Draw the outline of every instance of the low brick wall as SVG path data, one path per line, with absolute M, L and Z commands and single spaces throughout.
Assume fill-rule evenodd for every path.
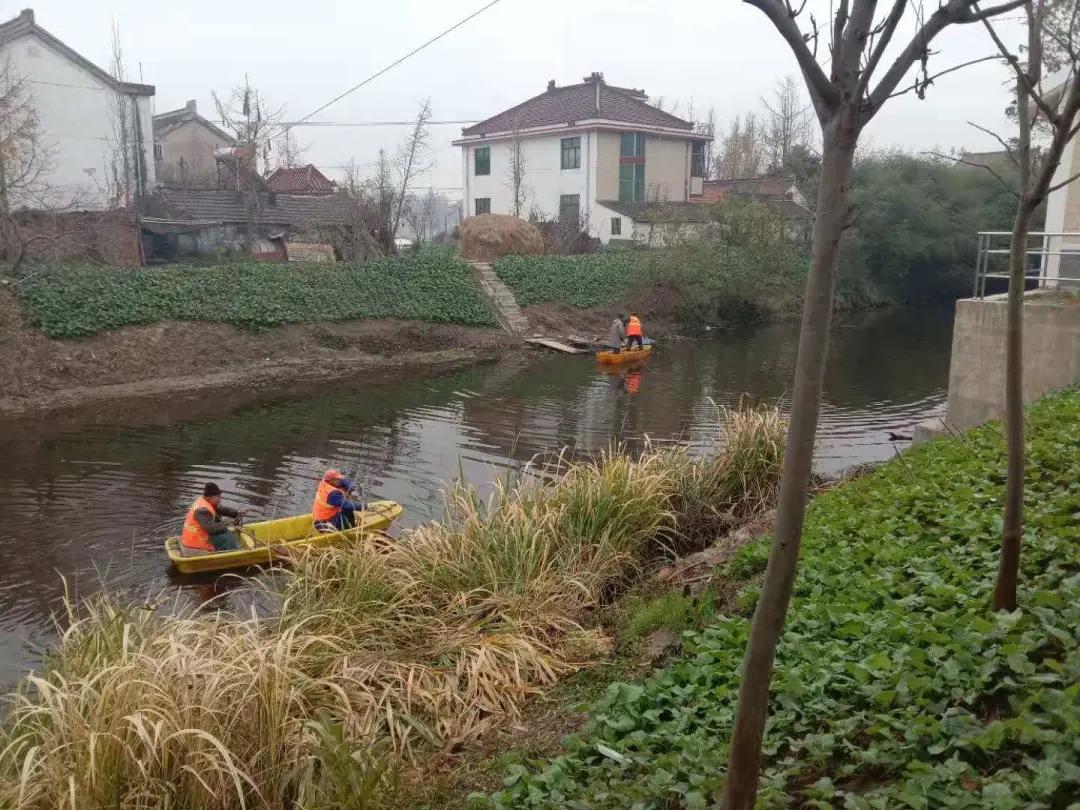
M 18 231 L 18 240 L 27 245 L 24 262 L 47 263 L 88 261 L 115 266 L 136 266 L 140 265 L 139 234 L 133 211 L 113 211 L 95 212 L 87 211 L 58 213 L 44 212 L 28 212 L 15 215 Z

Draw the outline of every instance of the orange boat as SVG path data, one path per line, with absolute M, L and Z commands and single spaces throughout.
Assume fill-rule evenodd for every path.
M 647 360 L 651 353 L 652 346 L 651 344 L 639 349 L 627 350 L 625 349 L 618 352 L 610 351 L 601 351 L 596 353 L 597 361 L 602 364 L 609 365 L 622 364 L 630 362 L 641 361 Z

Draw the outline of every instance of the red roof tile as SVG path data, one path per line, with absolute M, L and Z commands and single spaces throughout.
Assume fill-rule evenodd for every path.
M 547 91 L 479 123 L 462 129 L 462 134 L 467 136 L 562 124 L 600 118 L 624 123 L 687 130 L 692 130 L 694 124 L 646 103 L 643 91 L 616 87 L 605 83 L 599 74 L 594 74 L 581 84 L 559 87 L 551 85 Z
M 309 164 L 307 166 L 290 168 L 278 167 L 266 180 L 266 187 L 269 191 L 285 194 L 332 194 L 335 189 L 334 184 L 313 165 Z

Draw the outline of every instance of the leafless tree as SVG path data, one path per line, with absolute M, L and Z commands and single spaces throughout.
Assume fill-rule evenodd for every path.
M 115 19 L 112 23 L 110 47 L 110 72 L 116 82 L 116 87 L 110 96 L 109 101 L 112 130 L 107 146 L 105 175 L 109 208 L 115 209 L 132 207 L 137 195 L 145 193 L 146 159 L 143 147 L 144 137 L 137 101 L 137 96 L 124 88 L 127 81 L 119 26 Z
M 261 152 L 266 159 L 270 149 L 270 140 L 280 132 L 281 108 L 268 110 L 258 90 L 252 87 L 246 74 L 242 84 L 234 87 L 223 97 L 214 92 L 213 96 L 218 116 L 224 129 L 233 136 L 235 144 L 233 167 L 237 189 L 245 193 L 246 215 L 244 242 L 245 250 L 250 252 L 254 243 L 258 226 L 258 195 L 260 183 L 259 158 Z
M 292 128 L 286 126 L 283 133 L 275 139 L 276 155 L 276 168 L 291 168 L 303 165 L 307 154 L 311 148 L 311 144 L 301 144 Z
M 765 578 L 753 619 L 743 664 L 727 772 L 721 805 L 730 810 L 751 810 L 756 799 L 771 678 L 777 645 L 785 623 L 797 569 L 828 346 L 840 243 L 853 214 L 847 199 L 854 157 L 862 130 L 891 98 L 911 91 L 923 98 L 935 77 L 928 69 L 931 42 L 952 24 L 969 23 L 1020 7 L 1025 0 L 1009 0 L 981 11 L 973 0 L 941 0 L 929 14 L 907 0 L 892 0 L 883 16 L 877 17 L 877 0 L 839 0 L 833 17 L 822 28 L 811 15 L 807 31 L 798 22 L 805 6 L 792 5 L 786 0 L 745 0 L 764 13 L 793 52 L 807 86 L 822 132 L 822 163 L 811 254 L 791 400 L 790 415 L 774 533 Z M 904 16 L 914 8 L 915 30 L 911 39 L 895 48 L 890 62 L 883 60 Z M 827 40 L 829 73 L 818 62 L 819 40 Z M 919 70 L 910 85 L 902 86 L 914 66 Z M 959 69 L 957 64 L 936 75 Z
M 47 180 L 56 147 L 48 143 L 42 131 L 38 114 L 23 76 L 18 73 L 8 58 L 0 62 L 0 258 L 17 270 L 30 243 L 42 238 L 40 233 L 25 233 L 14 213 L 18 208 L 50 209 L 57 202 Z
M 798 146 L 805 146 L 811 141 L 813 130 L 812 106 L 806 100 L 794 76 L 787 76 L 777 81 L 771 100 L 762 97 L 762 104 L 765 110 L 764 138 L 768 154 L 769 171 L 782 172 L 787 170 L 793 149 Z
M 515 217 L 521 217 L 529 192 L 525 179 L 527 168 L 523 141 L 519 124 L 515 121 L 509 145 L 509 160 L 506 172 L 506 181 L 511 190 L 512 212 Z
M 765 129 L 759 116 L 752 112 L 741 116 L 737 115 L 730 124 L 722 139 L 719 156 L 717 160 L 717 179 L 736 179 L 759 176 L 765 165 L 767 150 L 765 139 Z
M 430 239 L 432 228 L 432 220 L 435 201 L 434 189 L 429 188 L 428 192 L 422 196 L 411 195 L 407 201 L 405 216 L 414 234 L 417 243 L 421 243 Z
M 1018 136 L 1014 145 L 996 135 L 1019 170 L 1018 205 L 1011 236 L 1007 311 L 1005 399 L 1004 427 L 1007 446 L 1007 471 L 999 569 L 992 602 L 993 610 L 1013 611 L 1017 606 L 1017 590 L 1022 537 L 1025 460 L 1023 409 L 1023 303 L 1026 280 L 1028 236 L 1033 215 L 1051 191 L 1075 181 L 1080 174 L 1052 183 L 1065 149 L 1080 130 L 1077 118 L 1080 108 L 1080 37 L 1078 29 L 1079 4 L 1044 0 L 1024 0 L 1023 5 L 1027 27 L 1027 44 L 1015 50 L 1006 45 L 989 18 L 982 21 L 1013 75 Z M 1045 92 L 1043 85 L 1044 71 L 1065 68 L 1062 84 Z M 1042 130 L 1047 140 L 1042 150 L 1033 149 L 1033 132 Z M 1002 179 L 991 167 L 983 167 Z
M 702 176 L 706 180 L 714 178 L 717 168 L 716 152 L 714 140 L 710 140 L 703 145 Z M 695 123 L 695 131 L 701 134 L 706 135 L 711 139 L 716 139 L 716 122 L 715 107 L 710 107 L 702 121 Z
M 430 126 L 431 112 L 430 99 L 424 99 L 409 136 L 399 146 L 395 166 L 398 183 L 391 233 L 395 235 L 402 219 L 406 196 L 417 178 L 431 167 L 428 162 L 429 152 Z

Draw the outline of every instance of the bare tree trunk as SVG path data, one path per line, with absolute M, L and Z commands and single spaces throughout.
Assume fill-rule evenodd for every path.
M 846 107 L 824 129 L 823 158 L 811 264 L 806 291 L 774 535 L 765 579 L 753 620 L 743 663 L 729 765 L 721 806 L 730 810 L 751 810 L 756 800 L 764 728 L 768 709 L 769 688 L 777 644 L 782 631 L 796 575 L 819 412 L 832 315 L 836 271 L 840 242 L 849 215 L 846 200 L 859 129 Z

